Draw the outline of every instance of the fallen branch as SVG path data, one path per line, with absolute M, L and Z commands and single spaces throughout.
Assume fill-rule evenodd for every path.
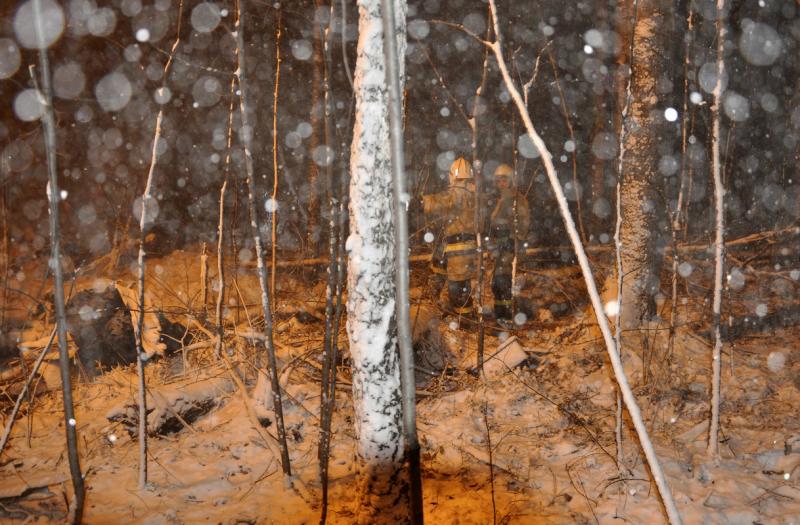
M 47 353 L 48 353 L 55 338 L 57 329 L 55 326 L 52 331 L 48 342 L 38 357 L 17 399 L 13 409 L 6 424 L 2 438 L 0 438 L 0 455 L 1 455 L 9 438 L 16 416 L 20 409 L 23 399 L 26 397 L 29 387 L 37 373 Z

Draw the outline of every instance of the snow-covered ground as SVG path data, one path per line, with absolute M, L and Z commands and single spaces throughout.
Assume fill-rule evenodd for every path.
M 624 468 L 615 465 L 614 420 L 615 392 L 601 338 L 582 297 L 574 268 L 527 271 L 523 293 L 541 309 L 511 334 L 489 329 L 484 343 L 489 356 L 511 335 L 529 356 L 524 365 L 481 380 L 466 372 L 475 360 L 476 332 L 433 317 L 431 341 L 438 341 L 436 364 L 439 374 L 418 384 L 418 421 L 423 461 L 424 503 L 427 523 L 492 523 L 543 523 L 662 523 L 665 519 L 632 431 L 624 430 Z M 198 399 L 211 399 L 214 407 L 194 421 L 173 421 L 173 432 L 150 439 L 150 484 L 144 492 L 137 489 L 138 443 L 123 423 L 106 418 L 136 404 L 136 376 L 133 367 L 113 369 L 92 383 L 77 383 L 75 394 L 81 462 L 87 477 L 85 523 L 317 523 L 320 491 L 317 462 L 320 357 L 324 324 L 316 318 L 324 307 L 324 288 L 309 285 L 296 268 L 285 268 L 278 294 L 276 341 L 287 395 L 285 413 L 294 477 L 291 484 L 283 478 L 273 442 L 274 425 L 263 428 L 245 407 L 250 400 L 232 374 L 252 388 L 254 347 L 246 337 L 249 315 L 258 331 L 257 281 L 250 271 L 238 275 L 241 309 L 227 312 L 239 335 L 226 338 L 233 370 L 213 357 L 213 346 L 195 345 L 209 337 L 191 321 L 194 348 L 149 362 L 147 369 L 153 414 L 166 418 L 174 408 Z M 654 319 L 645 335 L 626 334 L 634 351 L 623 358 L 684 523 L 792 524 L 800 517 L 800 419 L 795 415 L 800 395 L 800 330 L 797 326 L 754 325 L 737 316 L 723 359 L 722 456 L 718 464 L 706 459 L 711 343 L 708 334 L 709 309 L 697 295 L 678 308 L 681 322 L 670 346 L 667 322 Z M 31 410 L 24 407 L 0 460 L 0 521 L 11 523 L 62 523 L 66 516 L 65 501 L 71 499 L 60 398 L 48 365 Z M 348 523 L 353 519 L 355 442 L 347 360 L 340 366 L 331 463 L 330 523 Z M 151 302 L 175 322 L 186 323 L 191 308 L 199 322 L 199 255 L 187 251 L 150 262 Z M 731 295 L 735 312 L 755 312 L 764 303 L 772 313 L 797 306 L 752 278 Z M 28 328 L 27 339 L 49 334 L 50 328 L 42 317 Z M 690 289 L 711 278 L 699 263 L 687 281 Z M 4 408 L 13 402 L 13 382 L 5 385 Z M 93 279 L 78 279 L 79 290 Z M 427 270 L 415 268 L 417 278 Z

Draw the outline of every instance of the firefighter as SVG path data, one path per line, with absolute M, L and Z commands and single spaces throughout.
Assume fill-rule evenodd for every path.
M 515 254 L 515 247 L 524 243 L 530 224 L 530 213 L 527 198 L 516 189 L 513 170 L 508 164 L 502 164 L 494 171 L 494 179 L 497 192 L 497 202 L 490 216 L 490 234 L 496 249 L 494 269 L 492 277 L 492 291 L 494 298 L 494 315 L 500 324 L 510 324 L 513 314 L 512 267 Z
M 433 216 L 441 220 L 444 232 L 435 246 L 431 263 L 433 291 L 437 299 L 446 279 L 448 287 L 449 307 L 456 315 L 468 317 L 472 316 L 472 297 L 471 280 L 475 273 L 476 244 L 475 223 L 475 197 L 473 175 L 470 164 L 463 158 L 458 157 L 451 166 L 449 176 L 449 186 L 447 190 L 435 194 L 423 196 L 423 208 L 426 216 Z

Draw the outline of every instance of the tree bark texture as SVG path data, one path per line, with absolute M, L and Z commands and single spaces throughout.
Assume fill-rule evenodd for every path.
M 629 111 L 624 124 L 625 132 L 622 147 L 625 153 L 622 163 L 620 202 L 622 220 L 620 233 L 622 282 L 621 311 L 621 324 L 623 329 L 636 328 L 648 313 L 659 286 L 658 282 L 660 257 L 657 252 L 658 226 L 657 212 L 660 208 L 654 194 L 654 187 L 659 179 L 658 166 L 658 138 L 664 133 L 663 105 L 657 89 L 657 77 L 666 66 L 664 59 L 665 43 L 658 30 L 664 23 L 660 5 L 656 0 L 639 0 L 633 30 L 631 96 Z
M 350 234 L 347 244 L 349 259 L 348 273 L 347 326 L 353 370 L 353 394 L 356 418 L 357 456 L 359 471 L 357 514 L 359 523 L 409 523 L 408 480 L 402 469 L 403 449 L 401 392 L 396 330 L 394 245 L 392 177 L 390 157 L 388 91 L 385 81 L 382 20 L 379 0 L 359 0 L 359 38 L 355 76 L 356 116 L 351 154 L 350 209 Z M 405 55 L 405 2 L 396 0 L 398 56 Z

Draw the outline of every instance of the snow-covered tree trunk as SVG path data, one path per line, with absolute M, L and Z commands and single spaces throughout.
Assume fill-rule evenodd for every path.
M 408 482 L 402 467 L 404 447 L 402 429 L 401 391 L 396 331 L 393 208 L 392 178 L 388 121 L 389 115 L 389 98 L 386 84 L 380 0 L 359 0 L 359 38 L 355 76 L 356 116 L 351 154 L 350 209 L 350 234 L 347 244 L 349 260 L 348 273 L 347 326 L 353 370 L 353 389 L 359 477 L 357 500 L 357 514 L 359 523 L 405 523 L 409 521 Z M 405 1 L 395 0 L 398 56 L 405 56 Z
M 620 230 L 622 291 L 620 309 L 621 325 L 623 329 L 637 328 L 648 311 L 658 287 L 660 259 L 656 249 L 657 231 L 657 202 L 653 193 L 653 185 L 659 178 L 657 141 L 663 126 L 663 102 L 659 97 L 657 78 L 665 69 L 664 41 L 658 29 L 665 23 L 661 3 L 655 0 L 640 0 L 636 9 L 631 64 L 630 104 L 626 118 L 624 139 L 621 145 L 625 152 L 622 164 L 620 202 L 622 221 Z

